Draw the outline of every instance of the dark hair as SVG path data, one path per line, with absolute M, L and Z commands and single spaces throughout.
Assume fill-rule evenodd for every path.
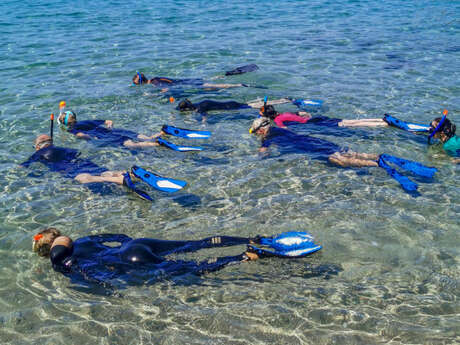
M 259 109 L 263 112 L 263 116 L 269 118 L 273 120 L 278 114 L 273 106 L 274 105 L 268 105 L 266 106 L 264 108 L 264 106 Z
M 185 99 L 178 104 L 178 108 L 180 111 L 193 110 L 195 109 L 195 107 L 191 101 L 187 99 Z
M 133 83 L 137 85 L 139 85 L 147 82 L 148 81 L 144 74 L 142 73 L 137 73 L 132 79 Z
M 444 122 L 439 130 L 441 132 L 449 138 L 453 137 L 455 135 L 456 131 L 456 125 L 451 122 L 448 118 L 445 118 Z M 436 123 L 439 124 L 442 118 L 440 117 L 436 118 L 435 119 Z

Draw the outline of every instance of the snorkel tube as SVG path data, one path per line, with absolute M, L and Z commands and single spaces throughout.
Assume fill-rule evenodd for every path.
M 436 127 L 431 133 L 428 138 L 428 145 L 430 145 L 432 144 L 431 140 L 436 133 L 441 129 L 446 119 L 448 112 L 448 110 L 444 108 L 443 115 L 440 121 Z
M 50 118 L 50 136 L 52 141 L 53 141 L 53 137 L 54 121 L 54 115 L 55 114 L 51 113 Z
M 138 78 L 139 78 L 139 82 L 138 82 L 140 86 L 142 84 L 143 80 L 142 76 L 140 72 L 137 72 Z

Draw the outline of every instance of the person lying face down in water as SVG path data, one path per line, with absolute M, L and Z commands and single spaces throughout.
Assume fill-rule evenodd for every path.
M 98 283 L 104 283 L 113 280 L 128 280 L 132 276 L 138 277 L 140 272 L 148 280 L 169 276 L 188 274 L 200 275 L 210 272 L 217 271 L 229 265 L 249 261 L 253 261 L 263 257 L 274 257 L 297 258 L 309 255 L 321 249 L 320 245 L 315 244 L 312 237 L 307 233 L 288 232 L 274 237 L 266 237 L 258 236 L 250 238 L 223 236 L 215 236 L 197 240 L 185 240 L 175 241 L 146 238 L 133 239 L 123 234 L 106 234 L 84 237 L 73 241 L 70 237 L 62 235 L 60 231 L 54 228 L 48 228 L 37 233 L 33 238 L 33 251 L 43 257 L 50 257 L 53 269 L 64 274 L 75 281 L 90 281 Z M 228 247 L 237 245 L 247 245 L 246 251 L 238 255 L 220 257 L 200 262 L 188 261 L 174 261 L 166 259 L 165 256 L 178 253 L 194 252 L 202 249 Z M 274 251 L 266 250 L 255 245 L 269 246 L 279 248 Z M 296 244 L 290 243 L 296 240 Z
M 113 121 L 109 120 L 94 120 L 78 121 L 75 113 L 71 111 L 63 111 L 58 118 L 58 122 L 65 127 L 66 131 L 81 139 L 92 140 L 90 139 L 97 140 L 98 145 L 111 146 L 122 146 L 130 148 L 140 148 L 158 146 L 160 145 L 155 139 L 158 139 L 162 134 L 161 132 L 150 136 L 139 134 L 129 130 L 113 128 Z M 137 140 L 154 140 L 156 141 L 134 141 Z
M 324 116 L 318 116 L 312 117 L 310 113 L 301 111 L 294 113 L 288 112 L 278 113 L 272 105 L 268 105 L 260 107 L 259 112 L 260 116 L 269 118 L 279 127 L 286 128 L 288 123 L 305 123 L 331 127 L 383 127 L 389 125 L 382 119 L 370 119 L 350 120 L 335 118 L 331 118 Z
M 253 108 L 257 109 L 264 103 L 260 100 L 258 100 L 247 103 L 242 103 L 234 101 L 226 101 L 226 102 L 210 100 L 204 100 L 197 103 L 192 103 L 190 100 L 186 99 L 179 102 L 177 109 L 182 112 L 187 111 L 193 111 L 197 112 L 201 114 L 205 114 L 210 111 L 235 110 Z M 277 104 L 292 103 L 292 100 L 287 98 L 280 99 L 274 100 L 269 101 L 269 104 Z
M 433 178 L 436 168 L 426 167 L 419 163 L 410 161 L 384 154 L 379 155 L 375 154 L 351 152 L 342 152 L 339 146 L 326 140 L 306 135 L 297 134 L 285 129 L 272 126 L 270 119 L 265 117 L 261 117 L 254 120 L 248 132 L 253 133 L 261 139 L 262 143 L 259 152 L 265 153 L 271 145 L 276 145 L 280 150 L 282 154 L 289 153 L 307 153 L 314 159 L 325 161 L 344 167 L 382 167 L 394 178 L 400 183 L 405 190 L 411 192 L 417 190 L 417 185 L 388 165 L 390 163 L 398 166 L 405 170 L 424 177 Z
M 168 91 L 170 87 L 178 85 L 182 85 L 186 86 L 207 88 L 214 89 L 226 88 L 241 87 L 247 87 L 247 84 L 235 84 L 217 83 L 219 84 L 205 82 L 201 79 L 172 79 L 164 77 L 156 77 L 149 79 L 142 73 L 137 73 L 132 79 L 133 84 L 137 85 L 148 84 L 157 86 L 162 88 L 162 92 Z
M 37 136 L 35 143 L 35 148 L 36 152 L 27 160 L 19 165 L 23 167 L 28 167 L 35 162 L 39 162 L 45 165 L 50 171 L 59 173 L 65 177 L 74 179 L 83 184 L 99 182 L 108 182 L 126 186 L 134 191 L 141 197 L 148 200 L 152 199 L 144 192 L 135 188 L 132 182 L 130 173 L 127 171 L 110 171 L 107 169 L 99 166 L 87 159 L 83 159 L 79 157 L 80 153 L 76 150 L 67 148 L 58 147 L 54 146 L 51 137 L 45 134 Z

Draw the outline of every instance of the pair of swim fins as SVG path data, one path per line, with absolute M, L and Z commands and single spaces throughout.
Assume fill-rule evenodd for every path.
M 186 181 L 163 177 L 154 173 L 148 171 L 142 168 L 134 165 L 131 169 L 131 172 L 134 177 L 138 178 L 150 186 L 156 189 L 164 192 L 171 193 L 178 191 L 186 186 Z M 133 191 L 140 197 L 145 200 L 152 201 L 154 200 L 146 192 L 142 190 L 137 188 L 136 184 L 132 181 L 131 176 L 127 171 L 123 176 L 124 176 L 123 184 L 127 187 Z
M 433 167 L 428 167 L 422 164 L 417 162 L 404 159 L 386 154 L 379 155 L 378 165 L 384 169 L 393 178 L 398 181 L 404 190 L 410 192 L 414 192 L 418 189 L 418 185 L 407 177 L 403 175 L 389 165 L 392 164 L 406 171 L 418 176 L 428 178 L 433 178 L 435 173 L 436 173 L 437 169 Z
M 182 138 L 189 139 L 207 139 L 211 137 L 211 132 L 207 131 L 200 131 L 184 129 L 172 126 L 167 125 L 163 125 L 162 130 L 166 134 Z M 183 146 L 174 144 L 161 138 L 158 138 L 157 142 L 161 145 L 165 146 L 173 150 L 183 152 L 196 151 L 200 151 L 204 150 L 200 147 L 192 146 Z
M 257 237 L 254 239 L 256 243 L 265 246 L 269 247 L 272 249 L 260 248 L 252 244 L 248 245 L 248 249 L 261 257 L 274 256 L 288 258 L 296 258 L 306 256 L 320 250 L 322 246 L 314 243 L 314 239 L 312 235 L 307 232 L 299 232 L 291 231 L 289 232 L 285 232 L 273 237 Z

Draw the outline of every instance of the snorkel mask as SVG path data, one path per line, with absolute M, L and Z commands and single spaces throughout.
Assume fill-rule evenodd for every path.
M 445 122 L 448 112 L 446 108 L 443 112 L 443 115 L 437 126 L 432 131 L 430 127 L 430 132 L 431 132 L 428 138 L 428 144 L 431 145 L 432 143 L 432 139 L 436 133 L 443 129 L 443 126 Z
M 59 116 L 58 121 L 61 125 L 68 126 L 69 117 L 73 115 L 76 118 L 75 114 L 71 111 L 66 111 L 64 112 L 65 116 L 63 120 Z

